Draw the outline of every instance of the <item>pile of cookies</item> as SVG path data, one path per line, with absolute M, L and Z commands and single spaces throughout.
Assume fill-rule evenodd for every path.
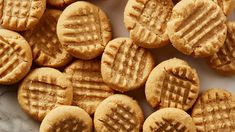
M 235 95 L 223 89 L 210 89 L 199 95 L 200 89 L 200 83 L 197 71 L 185 61 L 177 58 L 173 58 L 162 62 L 156 66 L 155 61 L 149 49 L 162 47 L 171 43 L 175 48 L 184 54 L 194 57 L 203 57 L 214 70 L 225 75 L 235 74 L 235 23 L 228 21 L 226 16 L 234 9 L 235 5 L 234 0 L 132 0 L 128 0 L 124 13 L 124 23 L 130 34 L 130 38 L 112 38 L 111 24 L 107 15 L 102 9 L 91 3 L 83 1 L 67 0 L 1 0 L 0 5 L 1 9 L 0 18 L 2 29 L 0 29 L 0 84 L 7 85 L 19 83 L 18 100 L 21 107 L 31 117 L 41 122 L 40 132 L 89 132 L 93 131 L 100 132 L 137 132 L 141 131 L 148 132 L 160 132 L 164 131 L 171 132 L 193 132 L 226 131 L 231 132 L 235 131 Z M 124 93 L 145 86 L 146 100 L 156 111 L 145 120 L 142 109 L 137 101 L 126 95 Z M 61 8 L 65 8 L 62 12 Z

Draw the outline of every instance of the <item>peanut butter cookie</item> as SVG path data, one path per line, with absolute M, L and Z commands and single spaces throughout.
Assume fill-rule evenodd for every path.
M 70 82 L 66 77 L 64 74 L 57 70 L 52 68 L 38 68 L 29 73 L 29 74 L 24 80 L 20 86 L 19 88 L 18 95 L 18 99 L 19 103 L 24 111 L 28 114 L 35 119 L 41 122 L 46 115 L 46 114 L 54 108 L 59 105 L 71 105 L 72 101 L 73 94 L 73 90 Z
M 58 19 L 62 12 L 59 10 L 47 9 L 43 15 L 38 25 L 31 30 L 24 32 L 23 34 L 24 36 L 28 41 L 31 47 L 33 52 L 34 62 L 41 66 L 54 67 L 56 68 L 64 66 L 72 59 L 72 57 L 62 46 L 57 37 L 56 32 L 56 27 Z
M 100 60 L 96 59 L 94 60 L 78 60 L 72 63 L 72 64 L 65 68 L 65 72 L 68 76 L 69 78 L 72 83 L 73 89 L 73 100 L 72 105 L 76 105 L 82 108 L 87 112 L 90 114 L 94 113 L 98 105 L 106 98 L 114 93 L 112 89 L 108 87 L 108 85 L 104 83 L 101 74 L 101 67 Z
M 57 34 L 59 39 L 61 43 L 68 52 L 72 55 L 77 58 L 84 59 L 86 60 L 95 58 L 101 55 L 103 52 L 106 45 L 109 41 L 110 40 L 112 35 L 111 30 L 111 26 L 109 22 L 109 20 L 104 12 L 98 7 L 90 3 L 82 1 L 79 1 L 74 3 L 70 5 L 64 10 L 59 19 L 57 26 Z
M 235 129 L 235 121 L 234 123 L 235 117 L 235 95 L 223 89 L 209 89 L 201 95 L 194 106 L 192 110 L 192 117 L 195 124 L 198 132 L 209 132 L 213 131 L 220 132 L 224 131 L 227 132 L 233 132 Z
M 167 60 L 161 63 L 157 66 L 154 69 L 151 73 L 146 83 L 145 92 L 146 97 L 149 104 L 153 107 L 157 107 L 164 108 L 169 107 L 178 108 L 182 109 L 186 111 L 192 107 L 196 100 L 198 96 L 199 92 L 199 79 L 196 70 L 190 67 L 185 61 L 178 59 L 174 58 L 174 59 Z
M 149 48 L 156 48 L 164 46 L 168 44 L 169 44 L 169 38 L 166 31 L 167 23 L 170 18 L 174 4 L 173 4 L 172 0 L 129 0 L 126 6 L 124 13 L 124 20 L 126 28 L 130 31 L 130 38 L 137 44 L 142 47 Z
M 210 0 L 183 0 L 177 4 L 173 9 L 173 12 L 170 20 L 167 25 L 168 34 L 173 45 L 177 49 L 184 54 L 189 55 L 196 57 L 207 57 L 212 55 L 218 52 L 219 48 L 224 44 L 227 32 L 226 19 L 224 14 L 217 4 Z
M 94 117 L 94 121 L 95 131 L 98 132 L 114 132 L 118 131 L 129 132 L 127 131 L 134 132 L 138 132 L 141 130 L 144 119 L 144 117 L 141 109 L 137 102 L 131 98 L 125 95 L 117 94 L 109 97 L 102 102 L 101 102 L 96 111 Z
M 211 68 L 220 73 L 226 75 L 230 75 L 235 74 L 235 34 L 235 22 L 227 22 L 227 27 L 228 29 L 227 36 L 226 40 L 224 44 L 219 50 L 219 51 L 210 57 L 208 59 L 208 63 Z
M 4 84 L 7 85 L 16 83 L 20 81 L 29 71 L 31 67 L 32 63 L 32 54 L 31 49 L 27 41 L 19 34 L 15 32 L 4 29 L 0 29 L 0 77 L 0 84 Z
M 154 61 L 150 52 L 149 51 L 134 44 L 132 40 L 128 38 L 118 38 L 111 41 L 110 41 L 106 47 L 102 57 L 101 66 L 101 72 L 105 83 L 106 83 L 112 88 L 118 91 L 123 92 L 132 90 L 138 88 L 143 85 L 146 82 L 147 78 L 154 66 Z
M 196 132 L 196 128 L 194 123 L 191 117 L 184 111 L 179 109 L 173 108 L 164 108 L 155 112 L 148 117 L 145 121 L 143 127 L 143 132 Z
M 40 132 L 92 132 L 92 120 L 90 116 L 82 109 L 78 107 L 74 106 L 60 106 L 56 108 L 49 112 L 43 120 L 40 127 Z
M 46 0 L 0 0 L 0 18 L 1 26 L 4 28 L 17 31 L 24 31 L 32 28 L 38 23 L 46 8 Z

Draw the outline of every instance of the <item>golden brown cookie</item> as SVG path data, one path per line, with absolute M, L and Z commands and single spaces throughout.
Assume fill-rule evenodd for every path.
M 201 95 L 194 106 L 191 114 L 194 122 L 196 126 L 198 132 L 234 132 L 235 128 L 235 95 L 223 89 L 209 89 Z
M 1 26 L 8 29 L 18 31 L 24 31 L 33 28 L 39 21 L 39 20 L 43 14 L 45 9 L 46 9 L 46 0 L 0 0 L 0 18 Z
M 61 67 L 67 64 L 72 58 L 72 56 L 63 48 L 58 39 L 56 33 L 56 27 L 58 19 L 62 12 L 58 10 L 47 9 L 42 17 L 38 25 L 31 30 L 25 32 L 24 35 L 26 39 L 29 43 L 31 46 L 33 52 L 34 60 L 37 64 L 41 66 L 54 67 Z
M 15 32 L 4 29 L 0 29 L 0 84 L 4 84 L 6 85 L 15 83 L 20 81 L 29 71 L 31 67 L 32 63 L 32 53 L 29 45 L 27 41 L 19 34 Z
M 208 58 L 208 63 L 211 68 L 218 72 L 222 74 L 227 75 L 235 74 L 235 34 L 234 36 L 235 30 L 235 22 L 227 22 L 227 29 L 228 27 L 227 37 L 225 42 L 223 46 L 221 47 L 219 51 L 212 56 Z
M 218 4 L 224 13 L 225 15 L 229 15 L 233 10 L 235 6 L 235 1 L 233 0 L 211 0 Z
M 112 35 L 111 30 L 111 26 L 109 22 L 109 20 L 104 12 L 98 7 L 90 3 L 82 1 L 80 1 L 72 4 L 65 9 L 61 15 L 58 22 L 57 27 L 57 34 L 60 41 L 67 51 L 72 55 L 77 58 L 84 59 L 86 60 L 95 58 L 102 54 L 106 45 L 111 38 Z
M 141 109 L 137 102 L 131 98 L 125 95 L 117 94 L 109 97 L 102 102 L 100 104 L 97 108 L 97 109 L 94 116 L 94 121 L 95 131 L 98 132 L 138 132 L 142 129 L 142 125 L 144 120 L 144 117 Z
M 130 38 L 137 44 L 142 47 L 149 48 L 156 48 L 164 46 L 168 44 L 169 44 L 169 39 L 166 31 L 167 23 L 170 18 L 174 4 L 173 4 L 172 0 L 129 0 L 126 6 L 124 13 L 124 22 L 127 29 L 129 30 L 130 34 Z
M 226 22 L 226 18 L 224 14 L 217 4 L 210 0 L 183 0 L 176 5 L 173 9 L 173 12 L 170 20 L 167 25 L 168 34 L 173 45 L 177 49 L 184 54 L 189 55 L 196 57 L 207 57 L 216 53 L 219 49 L 224 43 L 226 37 L 227 29 Z
M 101 67 L 100 60 L 96 59 L 94 60 L 78 60 L 72 63 L 72 64 L 65 68 L 65 72 L 69 77 L 72 83 L 73 89 L 73 100 L 72 105 L 76 105 L 82 108 L 87 112 L 92 115 L 95 111 L 100 102 L 101 102 L 106 98 L 114 93 L 114 91 L 106 85 L 103 81 L 101 74 Z
M 175 58 L 164 61 L 164 62 L 161 63 L 153 69 L 153 70 L 149 76 L 145 87 L 145 93 L 148 103 L 153 107 L 157 107 L 164 108 L 168 107 L 179 108 L 185 110 L 185 111 L 191 108 L 195 102 L 198 96 L 199 90 L 199 79 L 196 70 L 190 67 L 185 61 Z
M 225 15 L 229 15 L 233 10 L 235 6 L 235 1 L 233 0 L 211 0 L 218 4 L 220 8 L 221 8 Z M 174 0 L 172 1 L 176 4 L 180 1 L 182 0 Z
M 59 7 L 63 7 L 72 3 L 76 1 L 77 0 L 47 0 L 47 3 L 52 6 Z
M 165 108 L 157 111 L 150 115 L 145 121 L 143 127 L 143 132 L 196 132 L 196 128 L 194 123 L 191 117 L 187 113 L 180 109 L 174 108 Z
M 92 132 L 92 126 L 93 126 L 91 117 L 82 109 L 78 107 L 74 106 L 60 106 L 56 108 L 49 112 L 43 120 L 40 126 L 40 132 Z
M 102 57 L 101 66 L 101 72 L 105 83 L 106 83 L 112 88 L 118 91 L 123 92 L 132 90 L 138 88 L 143 85 L 146 82 L 147 78 L 154 66 L 154 61 L 150 52 L 145 49 L 140 47 L 135 44 L 134 44 L 132 40 L 128 38 L 118 38 L 109 42 L 105 49 L 105 50 Z
M 59 105 L 69 105 L 72 103 L 73 91 L 70 81 L 68 80 L 64 74 L 57 70 L 52 68 L 40 68 L 33 70 L 23 81 L 19 88 L 18 95 L 18 99 L 19 103 L 24 111 L 32 117 L 37 120 L 42 121 L 48 112 L 54 108 Z

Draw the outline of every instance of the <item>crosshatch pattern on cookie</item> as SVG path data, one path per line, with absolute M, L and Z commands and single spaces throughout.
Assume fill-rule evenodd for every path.
M 38 13 L 39 13 L 37 8 L 38 5 L 42 6 L 43 2 L 40 0 L 0 0 L 0 9 L 2 12 L 0 13 L 1 19 L 1 23 L 4 27 L 8 27 L 10 25 L 16 28 L 23 28 L 27 29 L 32 27 L 35 23 L 36 24 L 39 19 Z M 10 28 L 12 28 L 11 26 Z
M 204 54 L 208 54 L 208 56 L 211 52 L 215 52 L 219 49 L 218 48 L 222 46 L 223 42 L 220 42 L 221 38 L 226 34 L 225 22 L 225 18 L 222 12 L 219 8 L 219 7 L 214 4 L 207 4 L 204 2 L 197 2 L 197 3 L 190 13 L 182 19 L 176 21 L 181 21 L 177 25 L 175 31 L 175 36 L 179 38 L 182 38 L 188 43 L 184 46 L 193 50 L 189 50 L 186 52 L 190 51 L 190 53 L 185 53 L 188 54 L 193 54 L 197 55 Z M 218 45 L 216 47 L 216 44 L 220 44 Z
M 113 90 L 106 85 L 103 81 L 101 74 L 100 68 L 101 68 L 100 64 L 100 60 L 96 60 L 86 61 L 79 60 L 74 63 L 68 67 L 67 67 L 65 71 L 68 75 L 70 80 L 71 80 L 73 87 L 73 105 L 77 105 L 85 110 L 90 114 L 94 113 L 96 108 L 100 102 L 102 102 L 104 99 L 113 94 Z
M 229 15 L 229 13 L 231 13 L 234 7 L 233 8 L 234 4 L 233 6 L 234 3 L 233 2 L 235 1 L 231 0 L 211 0 L 218 4 L 219 7 L 221 8 L 225 15 Z M 182 0 L 174 0 L 172 1 L 176 4 Z
M 158 42 L 159 43 L 158 41 L 167 41 L 169 37 L 166 37 L 166 24 L 168 20 L 169 20 L 171 15 L 171 11 L 173 7 L 173 4 L 171 0 L 146 0 L 146 2 L 145 2 L 138 0 L 133 0 L 135 1 L 131 8 L 133 9 L 129 11 L 127 15 L 132 18 L 128 19 L 133 19 L 134 23 L 131 27 L 127 27 L 131 30 L 131 37 L 132 35 L 135 39 L 140 38 L 141 42 L 145 42 L 150 41 L 150 43 Z
M 212 56 L 209 58 L 209 62 L 213 69 L 214 68 L 222 71 L 226 71 L 235 73 L 235 65 L 233 64 L 235 60 L 235 37 L 233 33 L 235 32 L 235 27 L 234 23 L 230 23 L 230 21 L 227 25 L 228 29 L 227 36 L 226 40 L 224 44 L 217 53 Z
M 139 123 L 135 113 L 129 106 L 122 104 L 112 104 L 114 105 L 110 105 L 111 112 L 106 114 L 106 116 L 102 119 L 98 119 L 103 125 L 106 130 L 117 132 L 121 130 L 124 131 L 135 131 L 139 130 Z
M 232 101 L 231 94 L 225 91 L 218 91 L 214 93 L 207 93 L 200 98 L 196 104 L 192 114 L 193 119 L 198 131 L 200 132 L 205 131 L 231 131 L 235 130 L 235 121 L 234 123 L 235 117 L 235 103 L 233 99 Z
M 150 126 L 150 128 L 151 132 L 187 132 L 187 127 L 183 124 L 175 120 L 171 119 L 162 118 L 162 121 L 160 122 L 155 121 L 153 125 Z
M 29 42 L 32 47 L 33 50 L 35 54 L 35 59 L 38 59 L 42 57 L 43 55 L 44 61 L 42 62 L 48 61 L 49 58 L 56 58 L 57 55 L 62 54 L 62 47 L 59 41 L 58 40 L 56 33 L 56 29 L 57 19 L 49 15 L 44 17 L 44 21 L 41 25 L 43 26 L 38 26 L 38 28 L 34 30 L 38 30 L 36 34 L 35 35 L 35 39 L 41 37 L 43 38 L 37 40 L 37 44 L 33 43 L 34 42 Z M 33 35 L 32 37 L 34 37 Z M 42 37 L 43 35 L 44 37 Z
M 81 52 L 90 52 L 94 49 L 103 49 L 109 39 L 111 33 L 110 32 L 111 30 L 109 26 L 108 22 L 102 22 L 100 15 L 100 9 L 99 9 L 95 7 L 84 6 L 84 7 L 78 10 L 77 13 L 69 16 L 67 18 L 63 23 L 64 28 L 62 32 L 63 36 L 63 41 L 64 45 L 65 45 L 72 48 L 75 47 Z
M 157 84 L 162 86 L 158 87 L 160 88 L 155 89 L 157 95 L 160 95 L 160 107 L 173 107 L 177 108 L 186 109 L 190 108 L 198 94 L 198 84 L 196 81 L 196 75 L 195 74 L 190 68 L 186 67 L 174 67 L 176 68 L 165 69 L 165 72 L 163 82 L 162 84 Z
M 46 113 L 47 113 L 51 110 L 57 105 L 67 105 L 63 103 L 66 102 L 66 92 L 65 94 L 66 87 L 60 86 L 57 81 L 58 81 L 56 77 L 40 76 L 39 77 L 35 77 L 32 79 L 27 79 L 23 86 L 22 91 L 22 96 L 24 100 L 22 102 L 29 108 L 27 108 L 31 114 L 36 116 L 39 117 L 44 117 Z
M 147 64 L 147 56 L 149 53 L 144 49 L 136 45 L 131 42 L 124 40 L 120 40 L 120 42 L 115 42 L 115 44 L 111 44 L 107 46 L 107 49 L 111 49 L 109 50 L 105 50 L 103 57 L 104 56 L 108 57 L 102 62 L 107 65 L 105 66 L 111 71 L 109 79 L 109 82 L 120 85 L 120 86 L 124 87 L 126 86 L 135 84 L 144 80 L 145 76 L 145 68 Z
M 65 59 L 69 59 L 71 58 L 69 54 L 62 47 L 61 43 L 60 43 L 56 34 L 56 27 L 58 19 L 61 13 L 60 11 L 56 10 L 47 10 L 42 17 L 42 18 L 37 26 L 31 31 L 26 32 L 24 36 L 25 36 L 31 46 L 33 53 L 34 57 L 34 61 L 38 63 L 40 65 L 48 66 L 61 65 L 58 63 L 62 63 L 65 62 Z M 53 13 L 55 14 L 50 14 Z
M 81 120 L 75 118 L 65 119 L 67 118 L 57 121 L 55 124 L 53 124 L 51 128 L 52 128 L 51 131 L 60 132 L 70 131 L 74 131 L 81 132 L 88 129 L 88 126 L 83 122 L 85 121 Z
M 26 55 L 26 51 L 19 45 L 14 42 L 13 38 L 8 38 L 6 39 L 2 37 L 0 37 L 0 77 L 2 81 L 5 78 L 13 78 L 18 75 L 21 74 L 22 70 L 22 69 L 26 67 L 27 60 Z
M 232 35 L 231 34 L 227 35 L 227 38 L 225 43 L 221 48 L 219 51 L 219 52 L 216 53 L 217 58 L 216 58 L 218 63 L 218 67 L 229 64 L 235 59 L 234 50 L 235 45 L 234 44 L 234 37 L 230 36 Z

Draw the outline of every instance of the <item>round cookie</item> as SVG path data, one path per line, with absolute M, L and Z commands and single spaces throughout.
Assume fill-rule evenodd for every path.
M 34 70 L 23 80 L 23 81 L 19 88 L 18 95 L 18 99 L 19 103 L 24 111 L 28 114 L 35 119 L 41 122 L 48 112 L 54 108 L 59 105 L 69 105 L 72 103 L 73 91 L 70 81 L 68 80 L 64 74 L 57 70 L 52 68 L 39 68 Z
M 186 112 L 180 109 L 174 108 L 165 108 L 157 111 L 150 115 L 145 121 L 143 127 L 143 132 L 182 132 L 196 132 L 196 128 L 192 119 Z
M 15 32 L 8 30 L 4 29 L 0 29 L 0 84 L 2 84 L 7 85 L 16 83 L 20 81 L 29 71 L 31 67 L 32 63 L 32 53 L 29 45 L 27 41 L 19 34 Z
M 77 58 L 84 59 L 86 60 L 95 58 L 102 54 L 106 45 L 111 38 L 112 35 L 111 30 L 111 24 L 110 26 L 109 20 L 104 12 L 98 7 L 90 3 L 82 1 L 79 1 L 74 3 L 70 5 L 64 10 L 59 19 L 57 26 L 57 34 L 59 39 L 61 43 L 68 52 L 72 55 Z
M 169 44 L 169 38 L 166 31 L 167 25 L 167 23 L 170 18 L 174 4 L 173 4 L 172 0 L 129 0 L 126 6 L 124 13 L 124 22 L 127 29 L 129 30 L 130 34 L 130 38 L 137 44 L 142 47 L 147 48 L 156 48 L 164 46 L 168 44 Z
M 40 126 L 40 132 L 92 132 L 92 120 L 90 116 L 82 109 L 78 107 L 74 106 L 60 106 L 50 111 L 43 120 Z
M 235 95 L 223 89 L 210 89 L 206 91 L 205 91 L 198 99 L 192 110 L 192 114 L 191 115 L 196 126 L 198 132 L 212 132 L 210 131 L 223 132 L 221 131 L 231 132 L 235 130 L 235 121 L 234 123 L 235 117 Z
M 129 132 L 127 131 L 134 132 L 138 132 L 142 129 L 142 125 L 144 120 L 144 117 L 141 109 L 137 102 L 131 98 L 125 95 L 117 94 L 111 96 L 107 98 L 98 106 L 94 116 L 94 121 L 95 131 L 98 132 L 107 132 L 124 131 Z
M 52 6 L 59 7 L 63 7 L 72 3 L 76 1 L 77 0 L 47 0 L 47 3 Z
M 219 73 L 226 75 L 228 75 L 235 74 L 235 34 L 234 36 L 235 30 L 235 22 L 227 22 L 227 29 L 228 27 L 227 37 L 224 44 L 219 50 L 219 51 L 212 56 L 208 57 L 208 63 L 211 68 Z
M 138 88 L 143 85 L 146 82 L 147 78 L 154 66 L 154 61 L 150 52 L 149 51 L 134 44 L 132 40 L 128 38 L 118 38 L 109 42 L 106 47 L 102 57 L 101 66 L 101 73 L 105 83 L 106 83 L 112 88 L 118 91 L 123 92 L 129 91 Z
M 192 107 L 196 100 L 198 96 L 199 92 L 199 78 L 195 69 L 191 68 L 185 61 L 175 58 L 164 61 L 164 62 L 161 63 L 153 69 L 153 70 L 149 76 L 145 86 L 145 93 L 148 103 L 153 107 L 157 107 L 164 108 L 169 107 L 178 108 L 182 109 L 186 111 Z
M 17 31 L 24 31 L 33 28 L 39 21 L 39 20 L 43 14 L 45 9 L 46 9 L 46 0 L 4 0 L 0 0 L 0 18 L 1 26 L 4 28 Z
M 106 85 L 103 81 L 101 74 L 101 67 L 100 60 L 96 59 L 94 60 L 78 60 L 72 63 L 72 64 L 65 68 L 65 73 L 68 75 L 73 87 L 73 100 L 72 105 L 76 105 L 80 107 L 90 114 L 94 114 L 95 111 L 100 102 L 101 102 L 106 98 L 114 93 L 114 91 Z
M 174 47 L 181 52 L 187 55 L 190 55 L 194 57 L 207 57 L 216 53 L 219 49 L 224 43 L 226 37 L 227 29 L 226 22 L 226 18 L 219 6 L 210 0 L 182 0 L 173 8 L 173 12 L 170 20 L 167 25 L 167 29 L 169 37 Z
M 34 62 L 41 66 L 54 67 L 56 68 L 64 66 L 72 59 L 72 56 L 63 48 L 58 39 L 56 33 L 56 27 L 58 19 L 62 12 L 58 10 L 47 9 L 43 15 L 41 21 L 40 19 L 39 24 L 31 30 L 27 31 L 23 34 L 26 39 L 29 43 L 31 47 L 33 52 Z

